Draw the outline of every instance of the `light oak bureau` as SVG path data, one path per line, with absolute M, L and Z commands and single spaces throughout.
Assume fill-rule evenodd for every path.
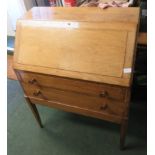
M 128 116 L 130 104 L 130 90 L 132 82 L 133 71 L 135 55 L 135 50 L 139 17 L 139 8 L 109 8 L 105 10 L 93 7 L 89 8 L 76 7 L 68 8 L 56 7 L 52 8 L 48 7 L 34 7 L 21 18 L 17 22 L 15 47 L 14 64 L 14 68 L 18 78 L 24 91 L 26 100 L 41 128 L 42 126 L 41 120 L 35 104 L 39 104 L 72 112 L 105 120 L 120 124 L 121 128 L 120 135 L 120 148 L 124 147 L 126 133 L 128 121 Z

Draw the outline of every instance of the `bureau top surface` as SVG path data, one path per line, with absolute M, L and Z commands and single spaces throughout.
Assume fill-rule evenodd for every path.
M 134 58 L 134 52 L 136 41 L 137 26 L 139 19 L 139 8 L 109 8 L 104 10 L 94 7 L 90 8 L 82 7 L 36 7 L 27 12 L 17 23 L 15 47 L 14 68 L 17 69 L 47 74 L 79 79 L 104 83 L 114 84 L 124 86 L 130 86 L 131 82 Z
M 134 22 L 138 23 L 139 13 L 139 8 L 122 8 L 124 9 L 116 8 L 109 8 L 104 10 L 96 7 L 34 7 L 24 15 L 21 19 L 28 20 L 61 20 L 78 21 L 103 22 L 103 21 L 106 22 Z

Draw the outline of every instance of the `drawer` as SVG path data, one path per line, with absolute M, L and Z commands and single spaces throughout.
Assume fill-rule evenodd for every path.
M 47 87 L 38 88 L 37 86 L 33 86 L 29 84 L 23 83 L 22 83 L 25 93 L 29 98 L 40 99 L 57 103 L 73 107 L 87 109 L 91 111 L 95 111 L 99 113 L 105 113 L 103 114 L 113 115 L 122 116 L 124 109 L 122 102 L 117 101 L 113 100 L 110 100 L 106 98 L 93 96 L 91 95 L 79 93 L 63 90 Z
M 78 93 L 82 93 L 94 96 L 100 96 L 105 97 L 111 99 L 123 101 L 124 99 L 125 89 L 122 87 L 105 84 L 98 83 L 85 81 L 73 79 L 66 78 L 54 76 L 51 76 L 42 74 L 26 72 L 19 71 L 20 74 L 22 82 L 32 85 L 39 86 L 37 87 L 42 87 L 53 88 L 62 90 L 78 92 Z

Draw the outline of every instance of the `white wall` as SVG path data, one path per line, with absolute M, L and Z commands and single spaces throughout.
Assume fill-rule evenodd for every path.
M 12 24 L 11 21 L 9 14 L 7 14 L 7 35 L 10 36 L 15 36 L 15 32 Z
M 7 11 L 7 35 L 14 35 L 14 31 L 16 30 L 16 23 L 17 19 L 21 17 L 26 11 L 26 10 L 23 0 L 8 0 Z

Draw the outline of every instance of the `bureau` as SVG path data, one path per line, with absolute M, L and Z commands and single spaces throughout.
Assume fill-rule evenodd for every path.
M 93 7 L 91 8 L 81 8 L 75 7 L 71 8 L 51 7 L 35 7 L 28 12 L 21 18 L 17 22 L 14 62 L 14 69 L 18 79 L 24 91 L 25 97 L 40 127 L 43 127 L 36 105 L 39 104 L 54 108 L 61 109 L 68 112 L 72 112 L 87 116 L 93 117 L 120 124 L 120 145 L 121 149 L 124 147 L 126 131 L 127 131 L 128 117 L 130 102 L 130 90 L 132 82 L 133 71 L 135 55 L 135 50 L 139 17 L 139 8 L 109 8 L 105 10 Z

